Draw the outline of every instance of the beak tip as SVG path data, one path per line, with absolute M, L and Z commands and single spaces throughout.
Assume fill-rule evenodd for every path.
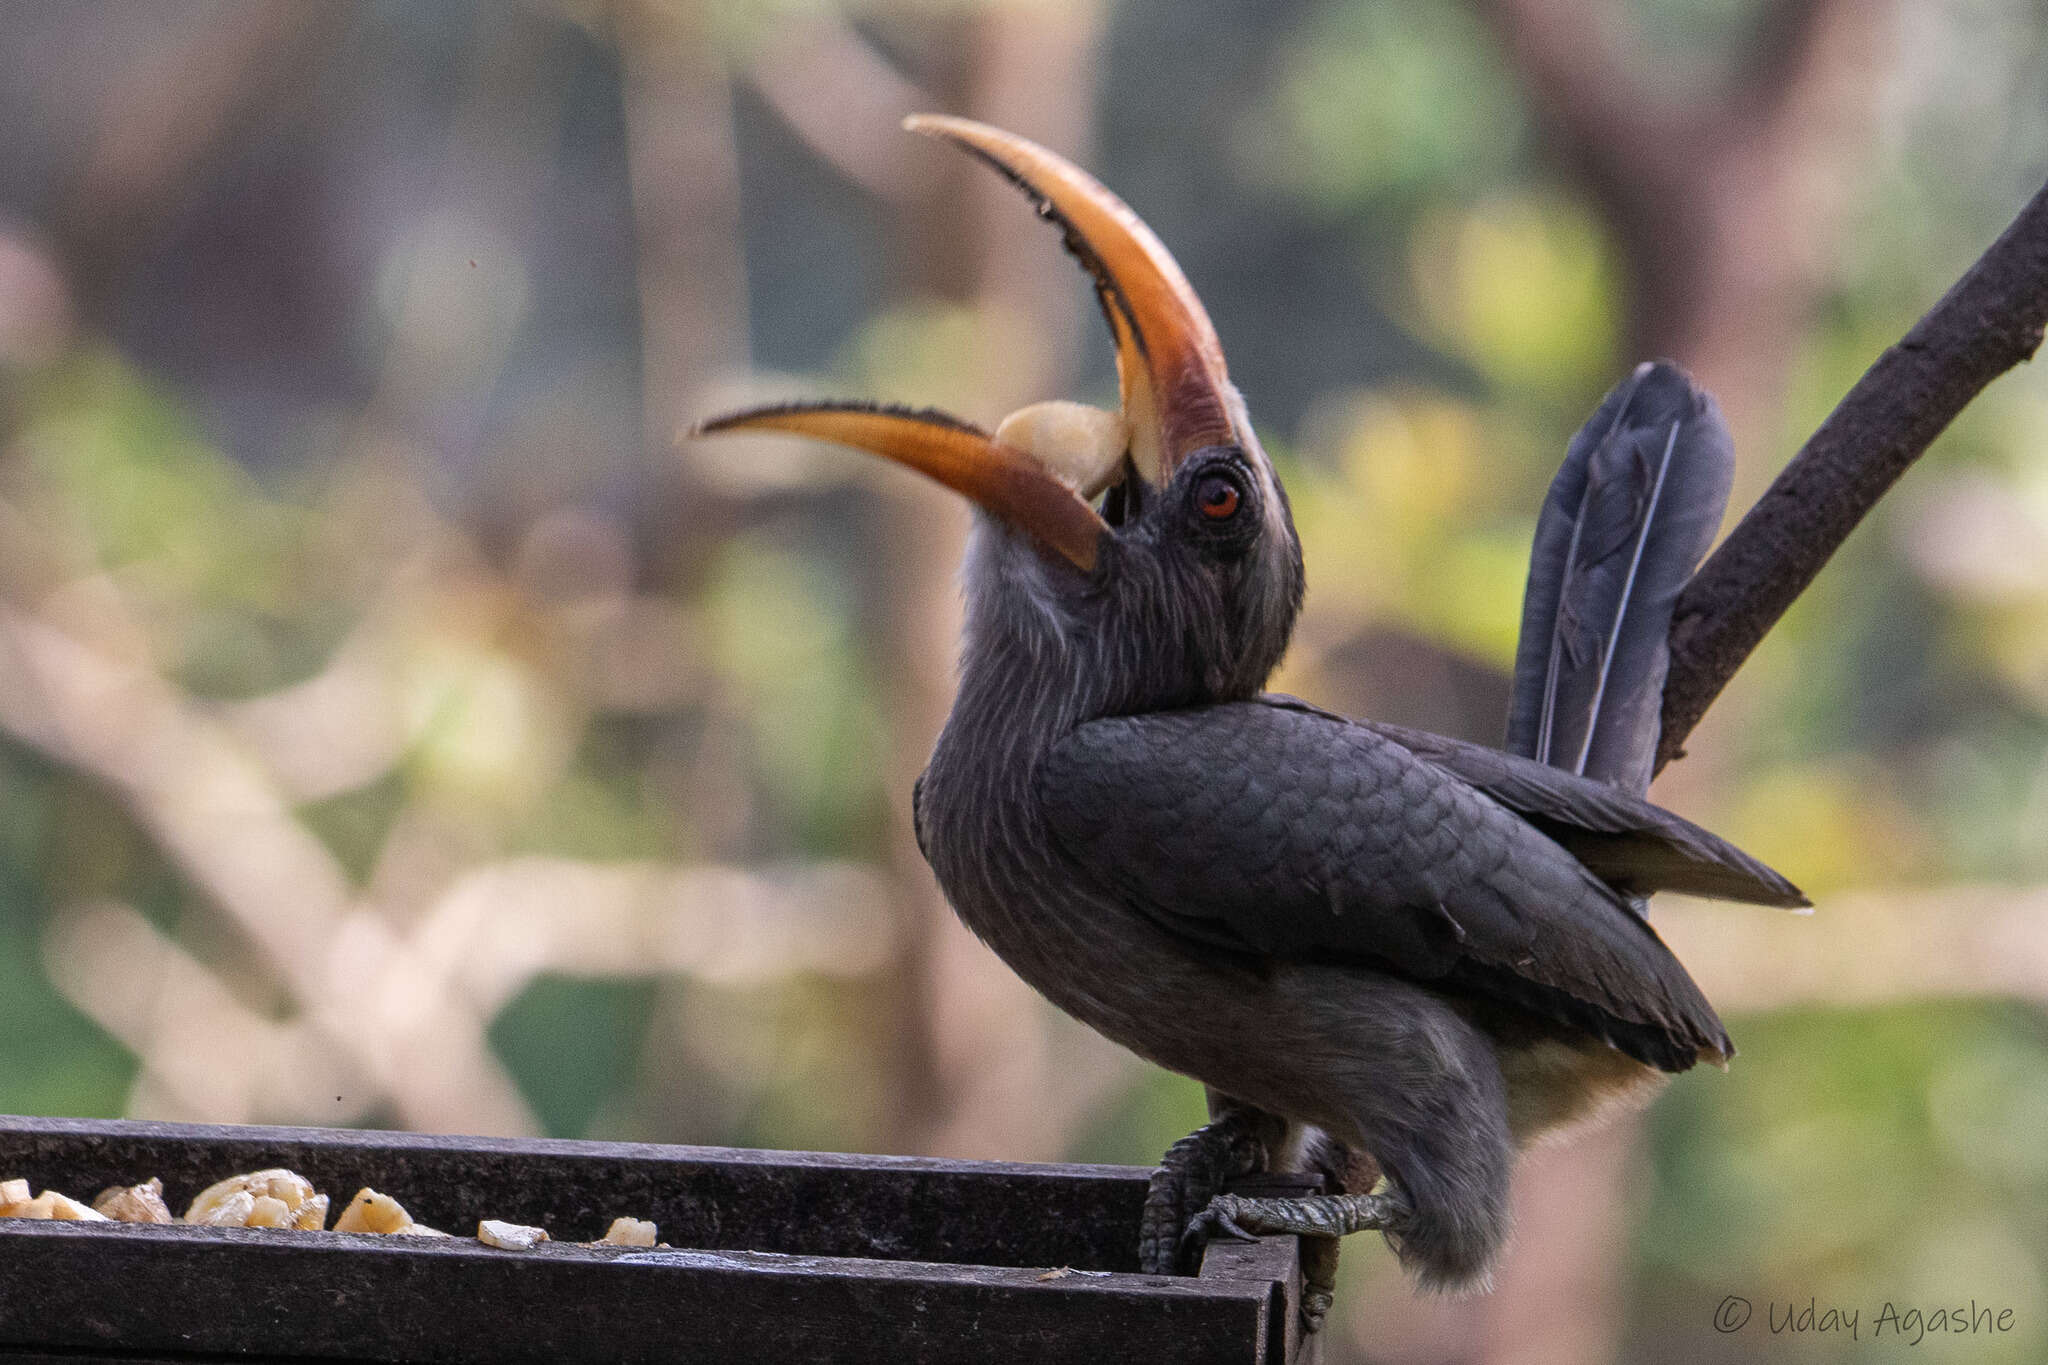
M 967 118 L 940 113 L 917 113 L 905 117 L 901 126 L 905 131 L 948 141 L 985 155 L 994 156 L 991 146 L 1009 136 L 996 129 Z
M 772 414 L 770 409 L 754 408 L 718 414 L 696 420 L 679 429 L 676 442 L 679 446 L 685 442 L 743 430 L 762 425 L 761 419 Z

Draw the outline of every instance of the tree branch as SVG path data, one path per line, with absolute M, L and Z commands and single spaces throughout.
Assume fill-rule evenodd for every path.
M 1864 0 L 1774 0 L 1762 7 L 1736 67 L 1712 90 L 1680 97 L 1665 93 L 1645 73 L 1650 63 L 1633 28 L 1609 6 L 1582 0 L 1472 0 L 1474 10 L 1496 35 L 1559 150 L 1604 195 L 1626 199 L 1652 188 L 1666 192 L 1698 182 L 1700 156 L 1724 155 L 1736 124 L 1769 124 L 1797 118 L 1797 96 L 1811 78 L 1816 61 L 1846 19 L 1868 25 L 1874 15 Z
M 2048 327 L 2048 185 L 2043 188 L 1953 288 L 1866 372 L 1691 581 L 1678 601 L 1671 632 L 1672 659 L 1664 695 L 1658 768 L 1680 755 L 1685 738 L 1747 657 L 1877 501 L 1988 382 L 2035 354 Z

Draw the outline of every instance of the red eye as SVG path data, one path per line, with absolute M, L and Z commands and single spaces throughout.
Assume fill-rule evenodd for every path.
M 1203 517 L 1218 521 L 1225 520 L 1235 515 L 1240 505 L 1241 496 L 1235 484 L 1229 479 L 1220 475 L 1212 475 L 1202 480 L 1197 489 L 1197 505 Z

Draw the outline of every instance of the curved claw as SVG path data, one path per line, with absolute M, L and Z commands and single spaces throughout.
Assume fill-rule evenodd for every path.
M 1218 1235 L 1249 1241 L 1258 1235 L 1294 1235 L 1301 1238 L 1302 1295 L 1299 1306 L 1305 1330 L 1319 1331 L 1334 1301 L 1335 1276 L 1340 1238 L 1358 1231 L 1377 1230 L 1398 1236 L 1400 1227 L 1412 1216 L 1411 1205 L 1395 1186 L 1389 1185 L 1382 1194 L 1316 1195 L 1296 1198 L 1220 1195 L 1190 1221 L 1182 1240 L 1183 1255 L 1198 1255 L 1204 1245 Z
M 1256 1241 L 1257 1234 L 1244 1228 L 1238 1219 L 1251 1213 L 1251 1201 L 1243 1197 L 1225 1194 L 1214 1197 L 1210 1204 L 1191 1218 L 1180 1239 L 1179 1254 L 1184 1262 L 1199 1262 L 1200 1254 L 1209 1241 L 1220 1235 L 1239 1241 Z
M 1221 1194 L 1190 1222 L 1188 1237 L 1200 1229 L 1208 1236 L 1220 1231 L 1245 1240 L 1260 1235 L 1296 1235 L 1304 1237 L 1337 1238 L 1369 1230 L 1397 1233 L 1412 1213 L 1408 1201 L 1391 1186 L 1382 1194 L 1327 1194 L 1298 1197 L 1261 1197 Z

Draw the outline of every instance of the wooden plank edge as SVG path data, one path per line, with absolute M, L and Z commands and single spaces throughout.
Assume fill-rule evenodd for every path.
M 1170 1342 L 1178 1360 L 1271 1361 L 1273 1284 L 1254 1279 L 1156 1277 L 685 1249 L 608 1249 L 552 1243 L 525 1253 L 498 1251 L 468 1239 L 4 1220 L 0 1233 L 0 1349 L 206 1352 L 331 1359 L 422 1358 L 449 1360 L 665 1360 L 663 1342 L 688 1341 L 703 1357 L 788 1364 L 792 1359 L 871 1358 L 906 1361 L 1091 1360 Z

